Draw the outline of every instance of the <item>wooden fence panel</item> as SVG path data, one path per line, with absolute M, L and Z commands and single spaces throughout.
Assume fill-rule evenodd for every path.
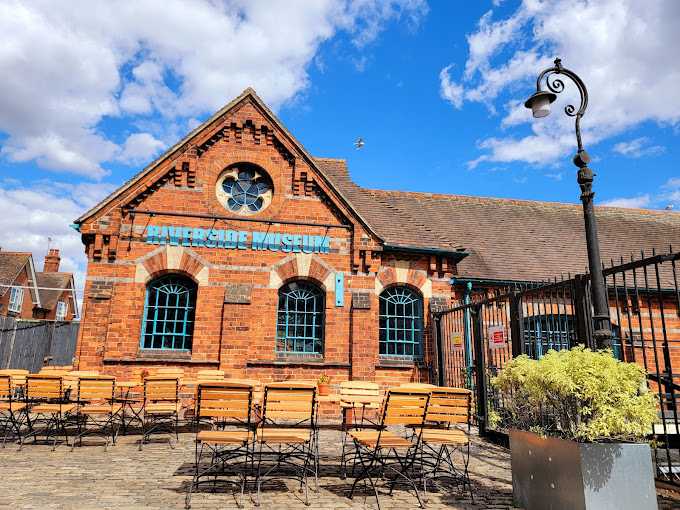
M 75 355 L 79 323 L 47 321 L 23 321 L 8 317 L 0 317 L 0 368 L 25 369 L 37 374 L 44 365 L 71 365 Z

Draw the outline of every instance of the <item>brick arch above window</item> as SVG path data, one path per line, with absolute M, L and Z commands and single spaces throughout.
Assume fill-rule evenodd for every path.
M 380 268 L 376 275 L 375 284 L 375 293 L 380 294 L 386 288 L 396 285 L 405 285 L 419 291 L 423 298 L 432 298 L 432 281 L 428 278 L 426 273 L 409 261 L 405 260 L 395 260 Z
M 278 289 L 285 283 L 297 279 L 309 280 L 315 283 L 326 293 L 330 291 L 334 288 L 334 278 L 335 272 L 332 267 L 313 254 L 297 253 L 290 255 L 272 266 L 270 272 L 270 288 L 274 289 Z
M 135 283 L 147 283 L 160 275 L 170 272 L 176 272 L 184 274 L 192 278 L 200 285 L 209 285 L 209 263 L 205 261 L 190 249 L 182 246 L 173 246 L 167 245 L 160 247 L 146 255 L 135 260 L 136 267 L 135 278 Z

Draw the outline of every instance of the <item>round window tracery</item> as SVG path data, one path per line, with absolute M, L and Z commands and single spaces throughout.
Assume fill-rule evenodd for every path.
M 264 170 L 252 164 L 242 163 L 226 169 L 218 179 L 216 185 L 217 198 L 226 209 L 238 215 L 251 215 L 256 214 L 267 208 L 273 198 L 273 185 L 271 179 Z

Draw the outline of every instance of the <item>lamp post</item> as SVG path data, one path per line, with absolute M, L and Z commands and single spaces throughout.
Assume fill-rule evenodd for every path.
M 561 59 L 557 58 L 554 62 L 555 66 L 544 70 L 537 79 L 537 91 L 525 103 L 525 107 L 532 109 L 533 117 L 540 118 L 547 116 L 550 112 L 550 104 L 556 99 L 556 95 L 564 90 L 564 82 L 554 75 L 565 75 L 575 83 L 580 93 L 581 101 L 580 108 L 575 113 L 575 107 L 571 104 L 565 107 L 565 112 L 568 116 L 575 117 L 575 127 L 578 150 L 572 161 L 578 168 L 578 183 L 582 192 L 580 197 L 583 207 L 587 250 L 591 279 L 591 292 L 594 311 L 594 340 L 598 349 L 611 348 L 613 335 L 611 329 L 609 310 L 609 303 L 603 278 L 593 201 L 592 181 L 595 175 L 588 166 L 591 157 L 583 150 L 580 131 L 580 119 L 584 115 L 588 102 L 588 96 L 586 88 L 582 81 L 576 74 L 562 66 Z M 541 84 L 545 76 L 548 91 L 541 90 Z

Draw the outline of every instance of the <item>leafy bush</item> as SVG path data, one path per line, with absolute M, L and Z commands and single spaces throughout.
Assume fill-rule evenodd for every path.
M 498 389 L 505 401 L 504 415 L 492 417 L 492 421 L 500 418 L 506 426 L 580 442 L 591 442 L 601 440 L 641 440 L 652 431 L 653 425 L 657 420 L 657 399 L 647 388 L 645 371 L 636 364 L 617 361 L 610 350 L 592 351 L 581 345 L 570 350 L 550 351 L 538 360 L 533 360 L 524 355 L 517 357 L 504 367 L 500 376 L 492 380 L 493 386 Z

